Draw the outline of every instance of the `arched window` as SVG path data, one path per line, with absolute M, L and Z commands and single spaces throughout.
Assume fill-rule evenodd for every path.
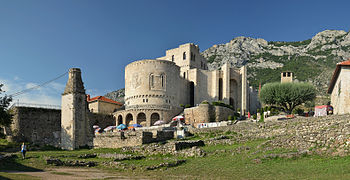
M 186 52 L 184 52 L 183 55 L 183 60 L 186 60 Z
M 195 53 L 193 56 L 193 60 L 195 61 Z
M 184 78 L 186 78 L 186 72 L 184 72 L 183 75 Z
M 172 55 L 172 62 L 174 62 L 174 55 Z

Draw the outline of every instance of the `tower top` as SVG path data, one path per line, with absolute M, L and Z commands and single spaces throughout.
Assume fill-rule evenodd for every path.
M 81 70 L 78 68 L 73 68 L 69 69 L 69 77 L 64 91 L 63 95 L 73 93 L 81 93 L 85 94 L 85 91 L 81 76 Z

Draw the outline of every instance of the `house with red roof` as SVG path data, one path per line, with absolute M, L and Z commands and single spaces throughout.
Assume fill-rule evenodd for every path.
M 350 58 L 349 60 L 338 63 L 332 77 L 328 90 L 328 92 L 331 96 L 331 104 L 334 108 L 333 113 L 336 114 L 345 114 L 350 113 Z
M 90 95 L 87 95 L 87 100 L 90 112 L 97 113 L 107 114 L 111 114 L 122 107 L 123 105 L 122 103 L 112 100 L 103 96 L 98 96 L 91 98 L 90 99 Z

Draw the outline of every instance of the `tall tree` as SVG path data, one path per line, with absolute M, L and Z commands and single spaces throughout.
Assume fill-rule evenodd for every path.
M 260 99 L 263 103 L 272 105 L 276 105 L 281 107 L 284 108 L 287 113 L 291 113 L 296 106 L 300 105 L 305 102 L 309 101 L 313 101 L 316 97 L 316 90 L 312 85 L 305 83 L 300 83 L 294 82 L 292 83 L 271 83 L 265 84 L 261 90 L 260 95 Z
M 9 105 L 12 100 L 12 98 L 6 95 L 2 97 L 0 97 L 0 126 L 9 126 L 11 124 L 12 120 L 12 116 L 7 109 Z M 2 91 L 3 84 L 0 84 L 0 95 L 5 91 Z

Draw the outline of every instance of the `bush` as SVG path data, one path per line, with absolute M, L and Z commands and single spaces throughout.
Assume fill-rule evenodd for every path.
M 234 110 L 232 106 L 219 101 L 216 101 L 212 102 L 212 105 L 216 106 L 220 106 L 232 109 L 233 110 Z
M 185 107 L 186 108 L 190 108 L 192 106 L 190 104 L 186 104 Z
M 268 110 L 268 106 L 265 106 L 264 109 L 265 112 L 269 111 Z
M 301 116 L 304 115 L 304 110 L 299 108 L 295 108 L 297 109 L 294 109 L 292 114 L 297 114 Z
M 231 115 L 229 115 L 228 118 L 228 120 L 233 120 L 233 116 Z
M 200 103 L 202 104 L 211 104 L 207 101 L 203 101 L 203 102 Z
M 257 119 L 257 115 L 255 113 L 253 116 L 254 121 L 255 120 Z

